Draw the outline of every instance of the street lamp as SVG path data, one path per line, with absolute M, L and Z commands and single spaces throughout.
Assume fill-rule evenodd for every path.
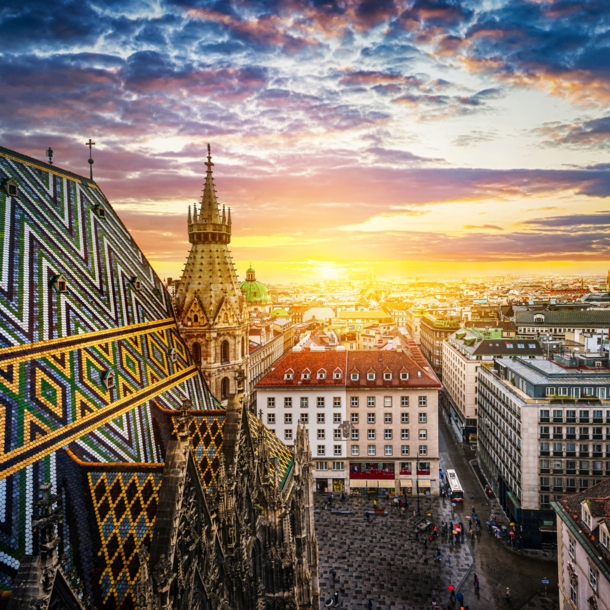
M 417 516 L 419 517 L 421 514 L 420 506 L 419 487 L 419 456 L 417 456 L 416 459 L 416 482 L 417 504 Z

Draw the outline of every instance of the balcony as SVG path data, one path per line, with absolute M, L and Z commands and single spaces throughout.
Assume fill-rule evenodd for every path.
M 577 490 L 576 487 L 566 487 L 566 493 L 576 493 Z
M 569 440 L 576 440 L 576 434 L 566 434 L 566 439 Z
M 554 475 L 562 475 L 563 473 L 563 469 L 553 469 L 553 471 L 552 471 Z
M 550 491 L 550 486 L 540 486 L 540 491 Z
M 553 439 L 556 440 L 563 440 L 563 435 L 561 434 L 553 433 Z
M 590 418 L 588 417 L 580 417 L 580 423 L 590 423 Z
M 550 418 L 546 417 L 540 417 L 539 422 L 544 423 L 548 423 L 550 422 Z
M 553 423 L 563 423 L 563 417 L 553 417 L 552 419 Z
M 566 474 L 569 475 L 576 475 L 576 469 L 566 469 Z
M 541 450 L 539 454 L 541 456 L 550 456 L 550 451 L 543 451 Z
M 576 452 L 574 451 L 566 451 L 565 454 L 566 457 L 576 457 Z
M 604 440 L 604 435 L 602 434 L 593 434 L 592 436 L 593 440 Z
M 552 454 L 555 457 L 563 457 L 563 451 L 553 451 Z
M 593 451 L 592 453 L 592 457 L 603 457 L 603 452 L 599 452 Z
M 604 423 L 603 420 L 603 418 L 600 418 L 594 417 L 592 420 L 594 424 L 600 424 Z
M 550 469 L 548 468 L 541 468 L 540 471 L 541 474 L 548 474 L 550 473 Z
M 553 492 L 557 493 L 559 492 L 563 492 L 563 487 L 561 486 L 559 487 L 553 487 Z
M 603 474 L 603 470 L 597 470 L 593 469 L 592 472 L 593 476 L 602 476 Z
M 590 472 L 588 469 L 586 470 L 581 469 L 579 472 L 580 475 L 583 476 L 588 476 Z
M 550 439 L 550 434 L 548 433 L 540 433 L 539 438 L 542 439 Z
M 574 417 L 566 417 L 566 423 L 576 423 L 576 418 Z

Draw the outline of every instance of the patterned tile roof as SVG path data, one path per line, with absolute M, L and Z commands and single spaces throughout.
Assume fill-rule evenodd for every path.
M 57 451 L 68 446 L 78 459 L 88 462 L 159 463 L 160 459 L 152 434 L 150 404 L 153 399 L 168 409 L 176 409 L 187 395 L 195 407 L 209 409 L 216 406 L 178 333 L 169 296 L 147 260 L 97 185 L 89 179 L 0 147 L 0 389 L 0 481 L 0 510 L 7 518 L 0 531 L 0 587 L 10 587 L 20 556 L 33 550 L 33 537 L 27 513 L 42 481 L 50 480 L 56 489 Z

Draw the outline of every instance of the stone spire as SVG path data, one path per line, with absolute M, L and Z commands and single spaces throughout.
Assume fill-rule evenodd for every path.
M 206 177 L 201 203 L 200 222 L 220 223 L 219 213 L 215 187 L 213 179 L 212 170 L 214 164 L 211 160 L 211 148 L 209 143 L 207 147 L 208 152 L 207 161 L 205 164 L 207 166 Z

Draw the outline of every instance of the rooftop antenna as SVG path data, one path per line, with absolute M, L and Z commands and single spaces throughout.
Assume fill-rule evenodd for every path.
M 89 137 L 89 141 L 84 144 L 89 147 L 90 151 L 90 156 L 88 162 L 90 166 L 90 180 L 93 181 L 93 165 L 94 161 L 92 158 L 92 146 L 96 144 Z
M 48 164 L 52 165 L 53 163 L 53 150 L 50 146 L 46 151 L 46 155 L 48 159 Z

